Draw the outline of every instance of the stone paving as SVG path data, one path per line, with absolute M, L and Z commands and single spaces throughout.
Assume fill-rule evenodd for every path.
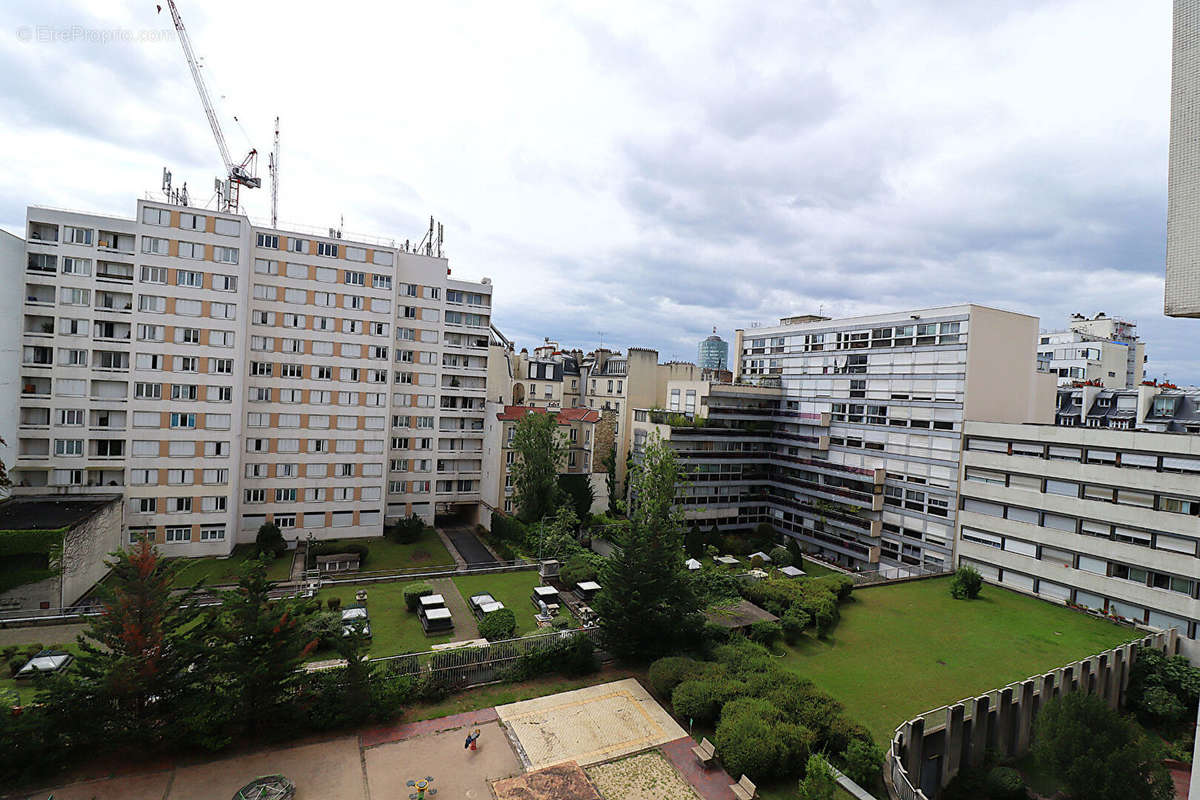
M 690 755 L 691 739 L 634 678 L 540 698 L 421 722 L 363 728 L 358 733 L 235 755 L 203 763 L 139 765 L 140 772 L 91 780 L 23 795 L 30 800 L 43 800 L 52 793 L 56 800 L 228 800 L 236 790 L 257 776 L 281 773 L 297 785 L 296 800 L 370 800 L 406 798 L 412 793 L 406 781 L 433 776 L 434 799 L 489 800 L 495 796 L 513 800 L 550 800 L 557 788 L 571 791 L 552 800 L 591 800 L 598 795 L 581 768 L 659 748 L 666 760 L 656 752 L 637 757 L 654 759 L 658 785 L 675 787 L 666 797 L 686 796 L 684 780 L 705 800 L 730 800 L 729 779 L 719 768 L 703 772 Z M 475 752 L 464 748 L 465 735 L 475 727 L 482 731 Z M 620 767 L 606 767 L 601 773 L 620 773 Z
M 642 800 L 649 797 L 658 800 L 700 800 L 697 794 L 664 757 L 656 750 L 589 767 L 587 771 L 588 776 L 606 800 Z
M 443 595 L 446 607 L 451 613 L 454 624 L 454 641 L 476 639 L 480 636 L 476 618 L 471 612 L 467 601 L 458 590 L 453 581 L 447 578 L 440 578 L 429 581 L 434 593 Z
M 569 761 L 585 766 L 653 748 L 686 735 L 682 729 L 634 678 L 496 707 L 497 713 L 517 745 L 523 761 L 531 770 Z

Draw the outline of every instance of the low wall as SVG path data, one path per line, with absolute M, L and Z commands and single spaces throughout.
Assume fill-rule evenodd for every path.
M 1152 647 L 1172 656 L 1180 652 L 1180 640 L 1177 631 L 1157 633 L 983 695 L 929 711 L 897 728 L 888 751 L 885 767 L 891 796 L 900 800 L 934 800 L 962 767 L 980 765 L 987 751 L 994 751 L 1002 757 L 1016 757 L 1028 752 L 1033 724 L 1039 708 L 1051 699 L 1076 691 L 1102 696 L 1113 709 L 1121 707 L 1138 645 Z

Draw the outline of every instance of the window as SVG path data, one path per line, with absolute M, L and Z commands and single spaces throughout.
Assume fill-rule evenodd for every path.
M 146 254 L 167 255 L 169 244 L 168 240 L 163 238 L 149 237 L 143 237 L 142 242 L 142 252 Z
M 269 234 L 258 232 L 256 239 L 256 243 L 258 247 L 269 249 L 279 249 L 279 236 L 275 234 Z
M 203 260 L 205 255 L 204 244 L 182 241 L 178 243 L 178 257 L 196 260 Z M 179 283 L 178 285 L 191 285 L 187 284 Z
M 215 526 L 202 526 L 200 530 L 200 541 L 223 541 L 225 538 L 225 525 L 217 525 Z M 223 501 L 227 498 L 211 498 Z M 221 510 L 224 510 L 224 503 L 221 503 Z
M 166 298 L 161 296 L 139 295 L 139 310 L 143 312 L 152 313 L 165 313 L 166 307 Z
M 93 240 L 91 229 L 80 228 L 69 226 L 64 226 L 64 235 L 63 239 L 64 243 L 82 245 L 91 245 Z
M 365 285 L 365 272 L 351 271 L 347 270 L 344 275 L 344 283 L 348 285 L 361 286 Z
M 236 304 L 212 302 L 210 305 L 210 317 L 216 319 L 223 319 L 232 320 L 236 318 Z
M 144 207 L 142 221 L 146 224 L 160 226 L 170 226 L 170 211 L 166 209 L 162 209 L 150 207 Z
M 216 291 L 233 292 L 237 291 L 237 277 L 233 276 L 214 274 L 212 277 L 212 289 Z
M 338 255 L 338 245 L 336 244 L 325 242 L 317 242 L 317 255 L 336 258 Z
M 279 273 L 278 262 L 273 260 L 261 259 L 255 259 L 254 266 L 255 272 L 259 274 L 278 275 Z
M 81 456 L 83 451 L 83 440 L 77 439 L 55 439 L 55 456 L 67 456 L 72 457 L 77 456 Z
M 240 221 L 217 217 L 214 221 L 214 232 L 219 235 L 234 236 L 240 235 Z
M 87 276 L 91 274 L 91 261 L 87 259 L 68 257 L 64 257 L 62 261 L 61 272 L 64 274 Z
M 190 428 L 194 429 L 196 426 L 196 415 L 192 413 L 171 412 L 170 417 L 170 428 Z
M 153 383 L 145 383 L 139 382 L 135 384 L 135 398 L 140 399 L 146 399 L 159 400 L 162 396 L 162 388 L 161 384 Z
M 165 528 L 165 542 L 170 543 L 187 542 L 191 540 L 191 526 L 169 526 Z
M 239 257 L 238 248 L 218 246 L 213 246 L 213 260 L 219 263 L 231 264 L 236 265 Z
M 1075 483 L 1051 479 L 1047 479 L 1045 485 L 1045 492 L 1049 494 L 1055 494 L 1070 497 L 1079 497 L 1079 485 Z

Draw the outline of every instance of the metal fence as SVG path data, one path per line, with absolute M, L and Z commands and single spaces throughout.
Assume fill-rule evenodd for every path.
M 520 659 L 552 648 L 578 635 L 586 636 L 599 650 L 600 632 L 598 628 L 590 627 L 550 632 L 490 643 L 371 659 L 372 663 L 377 664 L 386 678 L 421 675 L 429 675 L 451 690 L 493 682 L 503 678 L 505 669 L 512 666 Z
M 856 585 L 866 585 L 891 582 L 942 575 L 951 574 L 954 570 L 946 567 L 934 568 L 929 568 L 921 566 L 881 566 L 874 570 L 849 573 Z

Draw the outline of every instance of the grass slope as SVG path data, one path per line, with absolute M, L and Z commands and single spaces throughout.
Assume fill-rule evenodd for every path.
M 920 713 L 1034 675 L 1136 638 L 1133 630 L 987 584 L 977 601 L 955 601 L 949 594 L 949 577 L 855 590 L 851 601 L 843 606 L 840 622 L 826 641 L 807 636 L 794 648 L 788 648 L 783 663 L 841 701 L 851 716 L 868 727 L 879 744 L 887 742 L 898 724 Z
M 235 546 L 233 553 L 227 558 L 204 557 L 174 559 L 184 563 L 176 579 L 176 586 L 181 587 L 191 586 L 203 577 L 207 586 L 232 584 L 238 581 L 241 567 L 251 556 L 253 546 L 248 544 Z M 290 574 L 293 551 L 288 551 L 279 558 L 271 562 L 268 568 L 268 578 L 274 581 L 286 580 Z

